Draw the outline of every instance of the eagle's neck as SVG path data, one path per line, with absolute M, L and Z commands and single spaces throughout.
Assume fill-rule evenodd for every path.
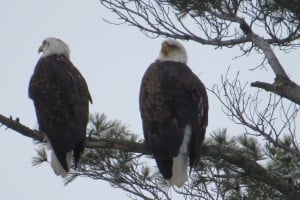
M 185 63 L 186 65 L 187 61 L 187 55 L 185 53 L 177 51 L 173 51 L 175 52 L 171 52 L 167 55 L 166 55 L 162 52 L 161 51 L 157 60 L 162 61 L 171 61 Z

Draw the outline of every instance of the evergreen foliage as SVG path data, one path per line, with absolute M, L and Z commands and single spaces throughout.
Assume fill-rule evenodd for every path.
M 274 83 L 269 83 L 257 81 L 250 84 L 252 87 L 259 88 L 254 94 L 249 92 L 249 84 L 241 81 L 237 75 L 230 81 L 228 73 L 221 77 L 221 83 L 214 86 L 208 90 L 221 102 L 223 113 L 236 125 L 242 127 L 243 131 L 235 132 L 236 137 L 225 129 L 217 130 L 212 133 L 208 133 L 202 148 L 203 155 L 195 168 L 191 172 L 188 182 L 181 188 L 169 188 L 158 171 L 142 140 L 118 120 L 108 120 L 104 114 L 93 114 L 90 118 L 86 141 L 86 148 L 78 166 L 64 180 L 67 185 L 80 176 L 109 182 L 113 187 L 121 189 L 127 192 L 129 199 L 173 199 L 175 195 L 187 199 L 222 200 L 298 200 L 300 196 L 300 155 L 296 121 L 299 110 L 300 100 L 300 86 L 291 80 L 273 51 L 274 47 L 286 52 L 299 47 L 300 30 L 299 21 L 300 0 L 285 1 L 281 0 L 166 0 L 100 0 L 100 3 L 116 15 L 120 21 L 118 25 L 124 23 L 136 27 L 149 37 L 163 36 L 178 39 L 192 40 L 200 44 L 210 45 L 218 48 L 239 46 L 241 53 L 240 57 L 254 52 L 262 55 L 264 61 L 251 69 L 271 68 L 274 73 Z M 28 137 L 43 142 L 43 134 L 22 125 L 18 119 L 14 120 L 0 115 L 0 123 Z M 33 158 L 32 165 L 38 165 L 47 161 L 47 153 L 45 144 L 38 143 L 37 155 Z
M 274 187 L 255 178 L 252 173 L 257 173 L 250 167 L 242 167 L 229 161 L 220 154 L 220 157 L 204 155 L 194 170 L 192 170 L 188 183 L 182 188 L 170 188 L 168 187 L 149 156 L 138 153 L 128 152 L 117 149 L 88 148 L 81 159 L 78 168 L 73 170 L 65 180 L 66 185 L 73 181 L 76 177 L 81 176 L 109 182 L 113 187 L 122 189 L 128 192 L 128 196 L 133 199 L 172 199 L 171 190 L 187 199 L 193 199 L 197 198 L 208 199 L 252 199 L 271 200 L 278 199 L 283 200 L 288 198 Z M 245 134 L 237 137 L 229 137 L 225 128 L 212 133 L 210 137 L 205 140 L 204 146 L 212 148 L 216 148 L 228 157 L 236 158 L 237 162 L 244 162 L 246 160 L 263 166 L 263 170 L 278 176 L 292 188 L 294 187 L 300 189 L 299 178 L 300 172 L 299 170 L 300 166 L 299 158 L 291 153 L 288 154 L 283 150 L 267 142 L 265 145 L 261 145 L 256 139 Z M 104 114 L 95 114 L 90 117 L 90 124 L 87 136 L 94 139 L 119 140 L 126 140 L 135 143 L 140 143 L 141 141 L 117 120 L 108 120 Z M 41 148 L 34 159 L 33 164 L 37 165 L 47 160 L 45 149 Z M 279 142 L 290 148 L 292 142 L 290 138 L 285 138 Z M 241 163 L 242 166 L 248 163 Z

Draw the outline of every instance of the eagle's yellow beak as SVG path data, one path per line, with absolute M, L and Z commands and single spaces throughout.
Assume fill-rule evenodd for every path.
M 162 46 L 162 51 L 164 55 L 168 55 L 170 53 L 171 49 L 171 48 L 167 43 L 163 43 Z

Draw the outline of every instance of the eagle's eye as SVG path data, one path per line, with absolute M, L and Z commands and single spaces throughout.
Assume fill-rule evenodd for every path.
M 45 46 L 43 47 L 49 46 L 49 42 L 45 40 L 44 40 L 42 44 L 42 46 Z
M 169 47 L 173 49 L 178 49 L 178 46 L 171 44 L 169 44 Z

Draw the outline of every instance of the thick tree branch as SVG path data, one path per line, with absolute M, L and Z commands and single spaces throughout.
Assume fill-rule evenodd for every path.
M 284 97 L 290 100 L 299 105 L 300 105 L 300 86 L 290 80 L 291 79 L 280 77 L 278 77 L 274 80 L 276 81 L 272 84 L 258 81 L 251 83 L 252 88 L 253 87 L 257 87 L 263 89 L 267 91 L 272 92 L 282 97 Z
M 250 160 L 237 151 L 223 146 L 211 145 L 203 145 L 202 150 L 202 157 L 211 157 L 215 158 L 222 159 L 229 163 L 237 166 L 242 169 L 246 175 L 266 184 L 279 191 L 283 194 L 289 199 L 293 200 L 297 200 L 300 195 L 300 191 L 286 181 L 268 171 L 262 167 L 254 161 Z M 130 152 L 146 154 L 150 154 L 150 153 L 144 144 L 130 141 L 122 140 L 109 140 L 104 138 L 95 140 L 87 137 L 86 142 L 86 148 L 112 148 Z M 0 123 L 4 125 L 8 128 L 12 129 L 21 134 L 39 141 L 43 141 L 43 133 L 36 130 L 33 130 L 21 124 L 18 119 L 13 121 L 12 117 L 8 118 L 0 114 Z
M 204 146 L 202 150 L 204 155 L 209 156 L 216 158 L 222 159 L 229 163 L 237 166 L 243 169 L 246 176 L 249 176 L 276 189 L 286 196 L 287 199 L 294 200 L 299 199 L 299 195 L 300 193 L 299 189 L 295 188 L 287 182 L 282 180 L 280 177 L 273 174 L 262 167 L 254 161 L 248 159 L 235 151 L 231 151 L 229 148 L 217 146 Z
M 38 141 L 42 142 L 44 137 L 42 133 L 36 130 L 33 130 L 29 128 L 28 127 L 23 125 L 19 122 L 19 118 L 17 118 L 14 120 L 10 115 L 10 118 L 8 118 L 0 114 L 0 124 L 2 124 L 6 126 L 8 128 L 12 129 L 21 134 L 27 137 L 29 137 Z
M 143 143 L 139 143 L 125 140 L 107 139 L 103 138 L 104 139 L 92 139 L 88 138 L 87 137 L 85 146 L 88 148 L 98 148 L 117 149 L 122 150 L 127 152 L 131 152 L 145 154 L 150 154 L 150 152 Z
M 118 140 L 106 139 L 104 138 L 100 140 L 99 140 L 87 137 L 85 147 L 90 148 L 112 148 L 122 150 L 129 152 L 132 152 L 145 154 L 149 154 L 149 152 L 142 143 L 134 143 L 130 141 L 122 140 Z M 44 134 L 41 132 L 37 130 L 33 130 L 24 125 L 20 123 L 18 117 L 14 120 L 12 117 L 8 118 L 0 114 L 0 124 L 5 125 L 6 127 L 16 131 L 17 132 L 27 137 L 31 138 L 40 142 L 44 142 Z
M 258 35 L 252 32 L 251 28 L 249 26 L 244 20 L 240 20 L 240 27 L 243 31 L 258 48 L 262 50 L 270 66 L 274 72 L 275 74 L 275 82 L 272 84 L 261 82 L 258 81 L 251 84 L 251 86 L 261 88 L 274 93 L 282 97 L 284 97 L 300 105 L 300 86 L 290 80 L 283 67 L 277 58 L 269 43 Z
M 271 47 L 265 40 L 256 34 L 252 33 L 250 33 L 250 37 L 252 41 L 258 48 L 262 50 L 265 55 L 268 62 L 271 67 L 276 75 L 276 77 L 282 77 L 287 79 L 288 77 L 288 76 L 282 66 L 278 60 Z

